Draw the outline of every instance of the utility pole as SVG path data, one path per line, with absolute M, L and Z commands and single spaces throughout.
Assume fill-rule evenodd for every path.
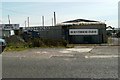
M 56 15 L 54 11 L 54 27 L 56 24 Z
M 29 16 L 28 18 L 28 28 L 29 26 Z
M 44 28 L 44 16 L 42 16 L 42 25 Z
M 10 18 L 8 14 L 8 21 L 10 25 Z

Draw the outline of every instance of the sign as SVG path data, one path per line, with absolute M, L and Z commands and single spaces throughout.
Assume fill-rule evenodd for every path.
M 19 28 L 19 24 L 0 24 L 0 28 L 2 28 L 4 30 L 18 30 Z
M 69 35 L 98 35 L 98 29 L 69 29 Z

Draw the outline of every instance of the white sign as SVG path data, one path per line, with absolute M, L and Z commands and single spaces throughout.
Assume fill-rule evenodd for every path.
M 69 29 L 69 35 L 98 35 L 98 29 Z
M 19 28 L 19 24 L 0 24 L 0 28 L 2 28 L 4 30 L 18 30 Z

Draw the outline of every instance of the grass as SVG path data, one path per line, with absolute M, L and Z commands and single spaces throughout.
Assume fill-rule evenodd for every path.
M 23 47 L 19 48 L 21 47 L 17 48 L 11 47 L 7 47 L 6 46 L 5 51 L 22 51 L 27 49 L 29 48 L 21 48 Z
M 6 52 L 11 51 L 22 51 L 27 50 L 33 48 L 33 49 L 38 48 L 67 48 L 69 47 L 59 46 L 47 46 L 35 47 L 30 47 L 32 48 L 28 47 L 16 47 L 10 46 L 12 47 L 6 47 L 4 51 Z

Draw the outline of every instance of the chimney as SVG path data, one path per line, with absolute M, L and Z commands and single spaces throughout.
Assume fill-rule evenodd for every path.
M 44 16 L 42 16 L 42 25 L 44 28 Z
M 28 28 L 29 26 L 29 16 L 28 18 Z
M 56 24 L 56 15 L 54 11 L 54 27 Z

